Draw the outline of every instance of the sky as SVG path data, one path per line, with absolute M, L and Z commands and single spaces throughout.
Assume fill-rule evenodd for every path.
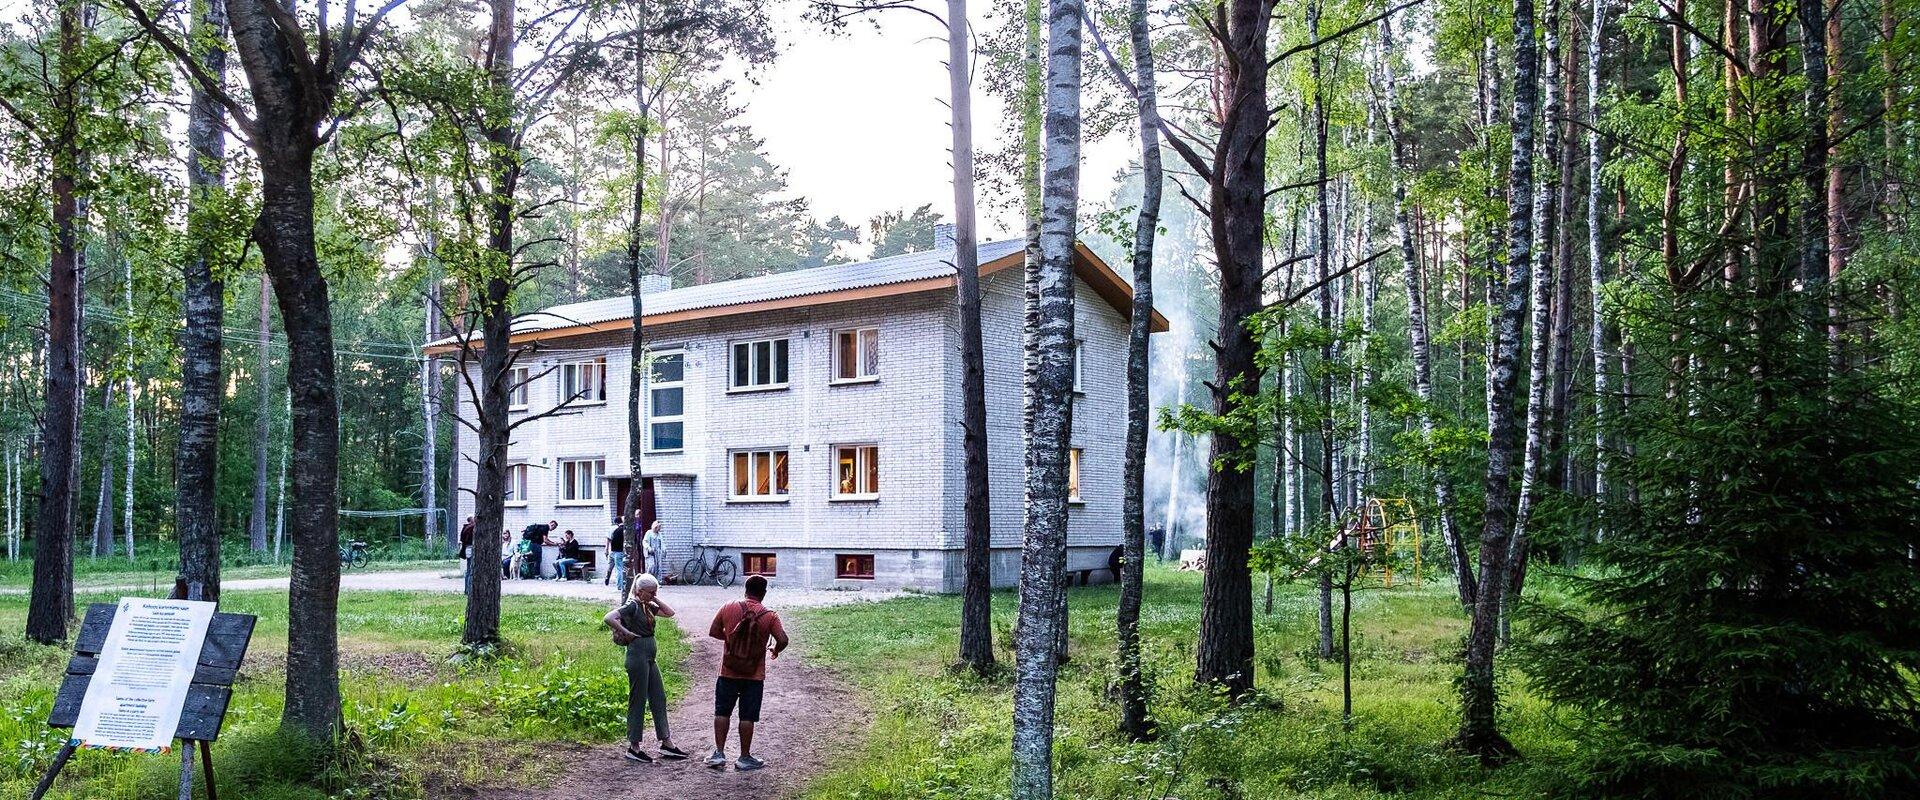
M 800 19 L 801 3 L 777 5 L 776 33 L 781 43 L 781 57 L 757 76 L 758 85 L 739 82 L 736 100 L 746 108 L 745 116 L 776 163 L 787 168 L 793 192 L 808 197 L 820 219 L 836 214 L 855 225 L 888 210 L 910 209 L 929 202 L 950 222 L 953 214 L 945 31 L 928 16 L 908 11 L 891 11 L 878 16 L 879 30 L 863 20 L 850 24 L 844 34 L 832 34 Z M 1117 135 L 1084 145 L 1082 179 L 1083 205 L 1107 201 L 1131 156 L 1129 136 Z M 975 151 L 986 152 L 994 147 L 1002 128 L 1003 105 L 986 94 L 977 66 L 974 87 Z M 980 227 L 984 238 L 1017 236 L 1022 223 L 982 195 Z M 975 0 L 969 13 L 977 33 L 988 30 L 987 3 Z

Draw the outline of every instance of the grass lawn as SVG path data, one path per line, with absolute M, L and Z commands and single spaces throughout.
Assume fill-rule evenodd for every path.
M 1317 593 L 1306 584 L 1276 587 L 1274 613 L 1255 617 L 1259 698 L 1234 709 L 1195 689 L 1191 680 L 1200 603 L 1200 575 L 1156 567 L 1148 571 L 1143 626 L 1160 741 L 1136 746 L 1117 734 L 1117 709 L 1106 690 L 1117 674 L 1112 651 L 1118 591 L 1112 586 L 1075 589 L 1071 599 L 1072 658 L 1059 681 L 1056 747 L 1056 795 L 1077 798 L 1425 798 L 1529 796 L 1555 755 L 1569 747 L 1545 703 L 1526 694 L 1516 675 L 1505 681 L 1501 724 L 1527 758 L 1501 770 L 1485 770 L 1444 747 L 1457 722 L 1454 682 L 1465 621 L 1450 584 L 1356 592 L 1353 623 L 1355 727 L 1347 732 L 1340 723 L 1340 663 L 1315 658 Z M 808 657 L 837 668 L 868 693 L 876 716 L 864 751 L 850 754 L 810 792 L 813 798 L 929 798 L 944 800 L 1005 797 L 1010 773 L 1011 680 L 980 681 L 948 672 L 957 651 L 958 597 L 917 597 L 887 603 L 795 612 L 805 625 L 799 644 Z M 1014 595 L 1003 591 L 995 596 L 996 643 L 1003 665 L 1010 664 Z
M 154 556 L 143 555 L 132 561 L 119 557 L 77 557 L 74 566 L 74 581 L 77 590 L 83 592 L 90 588 L 143 587 L 143 591 L 169 592 L 176 572 L 176 554 L 171 543 L 148 545 Z M 349 574 L 359 572 L 444 570 L 457 573 L 460 562 L 456 559 L 422 552 L 419 547 L 378 550 L 368 567 L 348 570 Z M 230 551 L 220 574 L 223 580 L 286 577 L 290 569 L 284 554 L 281 564 L 260 561 L 244 551 Z M 32 565 L 30 555 L 14 561 L 0 561 L 0 590 L 25 591 L 31 587 Z
M 281 708 L 286 628 L 285 592 L 232 592 L 223 597 L 222 610 L 259 615 L 258 624 L 215 757 L 221 796 L 258 800 L 322 798 L 412 798 L 434 783 L 497 783 L 539 780 L 541 775 L 512 768 L 554 742 L 609 742 L 623 736 L 626 689 L 621 650 L 611 644 L 600 621 L 602 605 L 545 597 L 503 597 L 502 628 L 511 643 L 507 657 L 481 665 L 457 666 L 449 662 L 462 628 L 464 597 L 442 593 L 346 592 L 341 601 L 342 678 L 348 724 L 362 739 L 370 756 L 333 774 L 314 776 L 311 758 L 274 733 Z M 22 643 L 26 597 L 12 594 L 0 601 L 0 749 L 0 797 L 26 797 L 66 733 L 47 729 L 44 722 L 68 652 Z M 51 797 L 66 800 L 141 800 L 174 797 L 179 756 L 139 756 L 82 752 L 72 760 Z M 685 688 L 679 666 L 686 649 L 673 625 L 661 627 L 661 662 L 671 697 Z M 111 602 L 115 596 L 82 593 L 81 602 Z

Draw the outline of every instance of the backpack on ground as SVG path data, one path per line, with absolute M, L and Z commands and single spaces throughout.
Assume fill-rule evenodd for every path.
M 755 670 L 763 657 L 761 651 L 764 646 L 764 639 L 756 629 L 758 620 L 769 612 L 763 607 L 742 602 L 743 614 L 726 633 L 722 665 L 725 670 L 740 673 L 750 673 Z

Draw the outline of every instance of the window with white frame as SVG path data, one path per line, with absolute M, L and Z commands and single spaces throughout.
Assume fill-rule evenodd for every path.
M 606 401 L 606 358 L 602 356 L 563 364 L 560 371 L 560 402 L 594 403 Z
M 1077 339 L 1072 343 L 1070 364 L 1071 372 L 1071 391 L 1075 393 L 1084 393 L 1082 380 L 1083 370 L 1084 339 Z
M 684 404 L 685 398 L 685 354 L 680 351 L 654 353 L 650 363 L 648 391 L 649 405 L 649 449 L 658 452 L 682 451 L 685 441 Z
M 1068 499 L 1072 502 L 1083 502 L 1081 491 L 1083 470 L 1083 448 L 1072 448 L 1069 453 L 1068 490 Z
M 531 376 L 531 370 L 527 367 L 513 367 L 508 374 L 508 393 L 510 410 L 521 410 L 526 408 L 529 403 Z
M 741 450 L 731 452 L 731 501 L 782 501 L 787 499 L 789 488 L 788 450 L 783 449 Z
M 605 467 L 605 459 L 564 459 L 559 461 L 560 501 L 564 503 L 590 504 L 604 501 L 603 479 Z
M 504 500 L 506 504 L 519 506 L 527 504 L 529 466 L 525 463 L 513 463 L 506 466 Z
M 833 343 L 833 382 L 857 382 L 878 379 L 878 328 L 859 328 L 835 331 Z
M 879 489 L 878 447 L 871 444 L 856 444 L 835 446 L 835 476 L 834 499 L 873 499 L 878 497 Z
M 730 349 L 730 390 L 745 390 L 779 388 L 787 386 L 789 378 L 789 341 L 784 338 L 733 342 Z

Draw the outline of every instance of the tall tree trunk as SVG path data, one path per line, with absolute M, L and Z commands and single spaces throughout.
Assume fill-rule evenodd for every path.
M 1488 368 L 1488 441 L 1478 585 L 1466 646 L 1464 677 L 1461 682 L 1462 720 L 1455 742 L 1464 751 L 1490 762 L 1512 756 L 1513 747 L 1497 730 L 1494 673 L 1494 644 L 1507 575 L 1507 559 L 1514 521 L 1512 474 L 1517 429 L 1514 404 L 1518 381 L 1517 364 L 1522 317 L 1526 314 L 1532 262 L 1532 226 L 1535 105 L 1538 61 L 1532 0 L 1517 0 L 1512 23 L 1514 61 L 1513 102 L 1510 120 L 1511 152 L 1508 180 L 1505 285 L 1497 312 L 1492 355 Z
M 421 506 L 424 512 L 423 527 L 423 540 L 430 550 L 437 536 L 436 523 L 441 521 L 436 513 L 439 503 L 437 480 L 440 395 L 439 360 L 428 356 L 421 364 L 422 423 L 423 427 L 421 466 Z M 427 249 L 430 266 L 427 277 L 423 333 L 424 341 L 431 342 L 437 340 L 441 289 L 438 270 L 432 266 L 436 251 L 435 226 L 429 226 Z M 459 543 L 450 535 L 447 543 L 450 549 L 458 550 Z
M 91 528 L 91 555 L 95 558 L 111 555 L 113 544 L 113 503 L 114 465 L 110 449 L 106 445 L 104 435 L 98 464 L 99 480 L 97 487 L 94 519 Z M 102 429 L 111 425 L 111 414 L 116 386 L 109 373 L 102 379 Z
M 508 410 L 513 384 L 512 369 L 516 354 L 511 351 L 511 306 L 516 184 L 519 174 L 517 144 L 509 114 L 496 116 L 485 130 L 487 189 L 483 202 L 487 228 L 487 246 L 497 263 L 485 281 L 479 307 L 483 339 L 480 359 L 478 446 L 474 501 L 475 530 L 470 564 L 497 564 L 503 524 L 508 452 L 511 433 Z M 489 0 L 490 22 L 484 54 L 488 89 L 495 101 L 513 107 L 515 0 Z M 500 574 L 490 568 L 471 569 L 462 644 L 471 648 L 487 648 L 500 642 Z
M 133 525 L 136 458 L 136 430 L 135 387 L 133 373 L 134 338 L 131 323 L 126 330 L 127 373 L 123 376 L 123 393 L 125 397 L 125 458 L 122 479 L 123 490 L 121 508 L 123 517 L 122 524 L 126 558 L 131 562 L 135 558 Z M 131 260 L 123 258 L 125 277 L 123 288 L 124 313 L 130 321 L 134 313 L 133 300 L 133 277 Z
M 220 543 L 216 502 L 224 313 L 224 285 L 214 274 L 212 261 L 217 252 L 207 235 L 202 233 L 202 244 L 185 265 L 183 300 L 186 323 L 180 335 L 181 359 L 181 408 L 175 468 L 176 493 L 175 526 L 179 536 L 178 594 L 198 582 L 206 599 L 217 600 L 220 593 Z M 189 227 L 210 230 L 225 187 L 225 109 L 196 82 L 189 107 L 187 172 Z M 224 83 L 226 14 L 222 0 L 199 0 L 189 36 L 195 44 L 202 72 Z M 257 467 L 254 515 L 250 520 L 255 553 L 265 550 L 264 448 L 267 434 L 258 431 L 256 447 L 262 458 Z M 261 396 L 260 415 L 265 420 L 267 397 Z
M 964 567 L 959 660 L 977 675 L 989 675 L 995 667 L 991 622 L 992 563 L 983 342 L 976 226 L 967 10 L 965 0 L 948 0 L 949 73 L 955 230 L 953 260 L 956 276 L 962 370 L 962 418 L 965 492 L 964 507 Z
M 1261 310 L 1265 219 L 1265 152 L 1269 117 L 1267 98 L 1267 35 L 1270 7 L 1261 0 L 1228 0 L 1223 35 L 1221 93 L 1229 102 L 1224 111 L 1216 161 L 1222 167 L 1210 188 L 1211 230 L 1220 275 L 1215 374 L 1211 389 L 1215 415 L 1234 417 L 1241 402 L 1236 392 L 1259 386 L 1259 369 L 1247 320 Z M 1226 463 L 1253 444 L 1222 430 L 1211 435 L 1208 469 L 1206 558 L 1199 637 L 1196 652 L 1196 681 L 1222 687 L 1231 697 L 1244 697 L 1255 686 L 1249 554 L 1254 534 L 1255 476 Z
M 1397 99 L 1398 67 L 1394 60 L 1396 50 L 1391 17 L 1381 20 L 1384 117 L 1392 150 L 1392 186 L 1395 230 L 1403 263 L 1408 306 L 1408 323 L 1414 388 L 1420 400 L 1419 424 L 1423 441 L 1431 448 L 1436 438 L 1435 403 L 1431 369 L 1431 348 L 1428 336 L 1426 298 L 1421 279 L 1420 262 L 1407 208 L 1407 185 L 1412 169 L 1410 146 L 1401 129 Z M 1456 519 L 1453 481 L 1439 464 L 1429 464 L 1430 484 L 1435 497 L 1444 546 L 1456 578 L 1456 586 L 1461 603 L 1470 608 L 1474 602 L 1477 584 Z
M 630 369 L 627 408 L 629 463 L 629 489 L 625 505 L 626 510 L 624 546 L 627 566 L 623 579 L 627 581 L 647 571 L 641 539 L 644 533 L 639 527 L 644 485 L 644 454 L 646 441 L 645 408 L 645 385 L 650 374 L 647 366 L 643 323 L 644 315 L 642 248 L 647 128 L 650 119 L 645 80 L 647 2 L 640 0 L 636 5 L 632 75 L 634 100 L 640 121 L 632 142 L 634 164 L 633 187 L 628 223 L 627 262 L 632 317 L 629 344 Z
M 85 264 L 79 227 L 78 186 L 82 164 L 79 130 L 79 57 L 84 32 L 80 0 L 65 0 L 58 6 L 60 91 L 54 99 L 59 106 L 55 131 L 51 134 L 52 252 L 49 265 L 44 408 L 42 413 L 39 502 L 36 523 L 33 579 L 25 628 L 26 638 L 44 645 L 64 641 L 73 612 L 72 563 L 74 505 L 79 463 L 81 323 Z
M 1333 341 L 1334 297 L 1332 258 L 1335 254 L 1335 240 L 1332 236 L 1328 155 L 1329 114 L 1326 106 L 1322 48 L 1315 46 L 1311 54 L 1310 73 L 1313 86 L 1314 160 L 1316 172 L 1314 258 L 1318 288 L 1316 292 L 1319 325 L 1321 329 L 1320 363 L 1323 374 L 1316 389 L 1319 423 L 1319 469 L 1322 490 L 1320 500 L 1324 526 L 1317 538 L 1331 536 L 1340 526 L 1339 494 L 1336 490 L 1336 465 L 1339 458 L 1339 444 L 1334 431 L 1333 377 L 1330 371 L 1336 354 Z M 1319 657 L 1332 658 L 1335 650 L 1332 607 L 1333 577 L 1324 560 L 1319 574 Z M 1308 40 L 1318 45 L 1323 0 L 1310 0 L 1306 13 Z
M 1605 144 L 1599 128 L 1601 113 L 1601 67 L 1610 0 L 1590 0 L 1592 5 L 1586 57 L 1587 112 L 1586 116 L 1587 178 L 1586 228 L 1590 308 L 1589 344 L 1592 355 L 1593 385 L 1594 479 L 1593 493 L 1596 506 L 1595 539 L 1603 538 L 1609 521 L 1611 450 L 1608 439 L 1612 415 L 1609 378 L 1612 362 L 1608 352 L 1607 317 L 1604 309 L 1605 259 L 1605 232 L 1602 214 Z
M 1058 646 L 1066 620 L 1064 594 L 1068 497 L 1067 475 L 1072 426 L 1071 388 L 1074 364 L 1074 268 L 1080 151 L 1081 33 L 1085 9 L 1080 0 L 1049 0 L 1044 144 L 1039 263 L 1036 278 L 1038 319 L 1032 343 L 1035 366 L 1026 389 L 1033 431 L 1027 445 L 1026 508 L 1020 590 L 1022 612 L 1016 642 L 1012 787 L 1014 800 L 1041 800 L 1052 797 L 1052 753 Z
M 267 504 L 268 447 L 271 431 L 272 410 L 271 393 L 272 361 L 271 352 L 271 283 L 263 273 L 259 288 L 259 308 L 256 344 L 256 373 L 257 405 L 255 419 L 254 466 L 251 514 L 249 529 L 251 547 L 257 552 L 265 549 L 267 532 L 266 510 Z

